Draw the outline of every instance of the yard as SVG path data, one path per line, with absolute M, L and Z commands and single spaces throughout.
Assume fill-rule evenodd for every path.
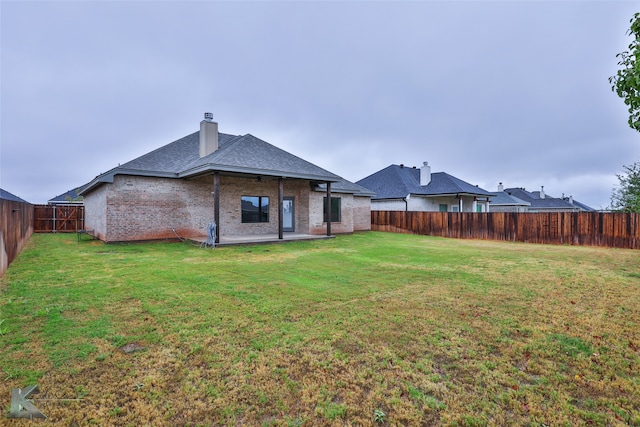
M 184 243 L 106 245 L 96 241 L 78 242 L 75 235 L 35 234 L 0 282 L 0 423 L 12 426 L 37 425 L 195 426 L 224 425 L 290 426 L 335 425 L 534 425 L 640 425 L 640 252 L 631 250 L 489 242 L 370 232 L 311 242 L 203 249 Z M 32 396 L 33 404 L 49 417 L 46 421 L 8 419 L 11 388 L 22 388 L 37 383 L 41 392 Z

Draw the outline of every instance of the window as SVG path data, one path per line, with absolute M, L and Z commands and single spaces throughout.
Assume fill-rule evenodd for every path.
M 448 205 L 444 204 L 440 204 L 439 207 L 439 212 L 447 212 L 448 210 Z
M 451 208 L 452 210 L 450 211 L 455 212 L 459 212 L 459 206 L 455 205 L 452 205 Z
M 483 206 L 481 204 L 477 204 L 476 207 L 476 212 L 480 213 L 483 212 Z
M 341 198 L 337 197 L 331 197 L 331 222 L 341 222 Z M 327 201 L 326 195 L 323 199 L 323 221 L 327 223 L 327 213 L 326 209 Z
M 269 197 L 257 196 L 242 196 L 241 201 L 242 223 L 256 223 L 269 222 Z

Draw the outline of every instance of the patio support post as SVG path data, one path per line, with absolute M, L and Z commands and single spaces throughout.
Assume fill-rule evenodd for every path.
M 284 191 L 283 188 L 284 186 L 282 177 L 279 177 L 278 180 L 278 237 L 281 241 L 283 238 L 283 195 Z
M 219 172 L 214 172 L 214 220 L 216 225 L 215 232 L 215 243 L 220 243 L 219 235 L 220 237 L 220 218 L 219 214 L 220 202 L 220 179 Z
M 331 236 L 331 213 L 332 215 L 331 206 L 331 182 L 327 182 L 326 185 L 327 185 L 326 204 L 327 222 L 326 220 L 327 226 L 327 236 Z

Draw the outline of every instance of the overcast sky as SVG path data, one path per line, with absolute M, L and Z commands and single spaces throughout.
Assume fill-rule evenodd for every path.
M 543 185 L 546 193 L 559 198 L 563 193 L 595 208 L 605 208 L 622 167 L 640 160 L 640 134 L 628 128 L 626 106 L 611 90 L 608 79 L 618 69 L 616 54 L 628 48 L 629 19 L 639 10 L 637 2 L 593 1 L 388 1 L 250 2 L 6 1 L 0 1 L 1 37 L 1 106 L 0 187 L 30 202 L 38 204 L 85 183 L 105 171 L 198 130 L 204 112 L 212 112 L 222 133 L 254 135 L 354 182 L 392 164 L 419 165 L 428 160 L 433 172 L 446 172 L 492 192 L 499 184 L 536 191 Z

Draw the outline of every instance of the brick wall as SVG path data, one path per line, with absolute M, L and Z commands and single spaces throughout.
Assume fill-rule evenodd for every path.
M 126 241 L 168 239 L 176 238 L 176 234 L 183 237 L 205 234 L 206 225 L 213 219 L 213 198 L 211 194 L 213 187 L 213 180 L 211 176 L 189 180 L 117 175 L 107 191 L 106 202 L 108 207 L 106 215 L 106 241 Z
M 94 230 L 97 236 L 106 242 L 166 239 L 173 239 L 178 235 L 182 237 L 205 236 L 207 224 L 214 219 L 213 175 L 188 180 L 116 175 L 113 184 L 104 184 L 85 198 L 86 214 L 86 228 Z M 278 180 L 263 177 L 260 182 L 255 178 L 220 176 L 220 219 L 219 230 L 220 236 L 278 234 Z M 295 205 L 295 233 L 326 234 L 326 225 L 323 221 L 323 199 L 326 193 L 311 190 L 310 182 L 305 180 L 284 180 L 284 197 L 293 197 Z M 334 193 L 332 197 L 342 197 L 342 222 L 332 224 L 332 233 L 346 233 L 370 229 L 370 211 L 368 198 L 355 198 L 351 195 Z M 269 197 L 269 223 L 242 223 L 241 210 L 241 196 L 256 196 Z
M 352 210 L 353 214 L 353 231 L 371 231 L 371 205 L 369 197 L 353 197 L 353 206 Z
M 258 182 L 255 178 L 242 178 L 222 176 L 220 180 L 220 221 L 222 225 L 220 229 L 220 235 L 245 235 L 278 234 L 278 180 L 265 178 Z M 291 180 L 284 180 L 283 189 L 283 197 L 294 197 L 295 209 L 295 232 L 300 233 L 309 233 L 309 194 L 310 185 L 309 181 Z M 242 223 L 241 212 L 241 196 L 256 196 L 269 197 L 269 223 Z
M 102 240 L 106 240 L 107 233 L 106 208 L 108 185 L 103 185 L 98 188 L 89 194 L 84 196 L 85 214 L 85 229 L 92 231 L 93 235 Z
M 352 194 L 332 193 L 332 198 L 341 198 L 341 222 L 332 222 L 331 227 L 332 234 L 349 233 L 354 232 L 354 198 Z M 326 224 L 324 221 L 324 207 L 326 192 L 313 191 L 310 197 L 310 229 L 309 233 L 316 235 L 326 234 Z M 370 212 L 368 218 L 370 225 Z

